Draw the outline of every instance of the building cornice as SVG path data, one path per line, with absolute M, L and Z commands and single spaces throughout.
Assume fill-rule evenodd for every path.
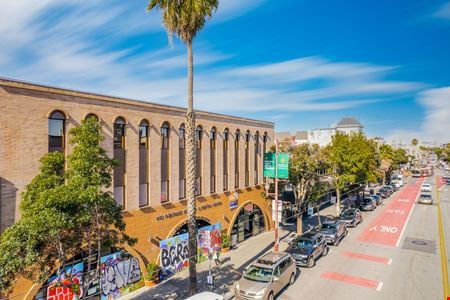
M 150 109 L 161 110 L 176 113 L 185 114 L 186 110 L 185 108 L 174 106 L 154 103 L 145 101 L 99 94 L 90 92 L 87 92 L 38 84 L 0 77 L 0 87 L 7 87 L 34 91 L 59 95 L 69 96 L 81 98 L 89 100 L 96 100 L 106 102 Z M 211 117 L 216 119 L 218 118 L 225 122 L 235 122 L 244 123 L 252 126 L 263 127 L 270 129 L 274 129 L 274 123 L 270 122 L 234 116 L 222 114 L 196 110 L 196 116 L 206 118 Z

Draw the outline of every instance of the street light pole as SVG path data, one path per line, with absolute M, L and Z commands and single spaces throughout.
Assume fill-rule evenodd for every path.
M 278 205 L 278 142 L 279 141 L 275 140 L 275 237 L 274 252 L 278 252 L 279 248 L 279 230 Z

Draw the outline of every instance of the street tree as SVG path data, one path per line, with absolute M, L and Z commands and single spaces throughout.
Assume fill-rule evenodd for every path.
M 340 198 L 342 190 L 347 186 L 351 184 L 360 184 L 364 182 L 376 180 L 377 174 L 377 170 L 379 167 L 379 157 L 377 153 L 375 141 L 367 139 L 362 132 L 348 134 L 338 133 L 333 137 L 330 145 L 325 148 L 329 162 L 329 173 L 333 179 L 336 192 L 337 203 L 336 204 L 336 214 L 340 215 Z
M 196 157 L 195 153 L 196 149 L 195 144 L 195 115 L 193 107 L 193 49 L 192 44 L 193 40 L 197 34 L 205 25 L 207 18 L 211 18 L 213 14 L 217 9 L 219 4 L 218 0 L 199 0 L 181 1 L 159 0 L 151 0 L 147 8 L 149 11 L 156 8 L 162 10 L 162 20 L 170 38 L 175 34 L 186 44 L 188 55 L 188 89 L 187 110 L 185 118 L 186 126 L 186 138 L 187 184 L 186 195 L 187 199 L 188 227 L 189 282 L 189 292 L 191 296 L 197 293 L 196 265 L 197 249 L 197 231 L 196 214 L 195 191 L 195 175 Z
M 133 244 L 136 240 L 125 234 L 125 225 L 121 212 L 121 208 L 117 206 L 109 189 L 112 182 L 111 174 L 115 161 L 107 156 L 106 151 L 99 146 L 103 138 L 100 132 L 100 124 L 93 117 L 71 130 L 69 134 L 73 150 L 66 162 L 62 153 L 54 152 L 44 155 L 41 160 L 40 172 L 23 191 L 20 209 L 22 214 L 20 219 L 0 236 L 0 290 L 7 290 L 12 286 L 19 275 L 26 277 L 37 283 L 43 283 L 56 269 L 60 283 L 67 261 L 83 251 L 92 252 L 95 248 L 98 263 L 100 263 L 101 247 L 122 244 Z M 95 277 L 100 275 L 99 264 L 97 264 Z
M 325 160 L 322 149 L 316 144 L 311 145 L 309 144 L 301 144 L 290 148 L 289 181 L 293 184 L 296 197 L 296 205 L 298 214 L 297 219 L 297 233 L 301 234 L 303 229 L 302 228 L 301 209 L 308 195 L 319 181 L 322 175 L 319 174 L 320 171 L 325 169 Z
M 95 272 L 91 274 L 91 264 L 88 264 L 88 276 L 100 277 L 101 248 L 117 245 L 133 245 L 137 240 L 125 234 L 125 224 L 121 212 L 121 207 L 117 205 L 110 190 L 112 183 L 112 171 L 117 162 L 108 156 L 107 151 L 100 146 L 104 138 L 101 133 L 101 126 L 96 118 L 92 117 L 87 120 L 83 120 L 81 125 L 70 129 L 70 143 L 73 147 L 72 153 L 68 156 L 65 187 L 73 197 L 77 198 L 81 217 L 78 230 L 82 239 L 82 248 L 86 250 L 89 257 L 95 253 L 97 260 Z M 88 284 L 90 280 L 84 280 Z M 87 287 L 83 290 L 87 292 Z

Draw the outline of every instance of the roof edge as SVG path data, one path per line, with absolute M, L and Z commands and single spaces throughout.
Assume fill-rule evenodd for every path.
M 59 94 L 84 98 L 104 101 L 116 103 L 122 103 L 131 105 L 135 105 L 167 109 L 180 112 L 185 112 L 187 108 L 156 103 L 147 101 L 121 97 L 113 96 L 91 92 L 76 90 L 29 82 L 0 76 L 0 86 L 5 86 L 25 89 L 55 94 Z M 263 125 L 274 127 L 275 123 L 271 122 L 248 118 L 199 110 L 195 110 L 195 112 L 201 115 L 217 116 L 219 117 L 242 121 L 254 122 Z

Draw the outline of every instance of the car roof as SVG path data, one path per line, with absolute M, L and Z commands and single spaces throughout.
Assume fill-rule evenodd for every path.
M 220 295 L 212 292 L 206 291 L 205 291 L 185 299 L 186 300 L 221 300 L 225 299 Z
M 297 240 L 303 239 L 308 240 L 314 239 L 321 235 L 321 233 L 316 231 L 310 231 L 312 232 L 308 232 L 303 234 L 299 237 L 298 236 Z
M 327 220 L 323 222 L 322 221 L 322 225 L 337 225 L 342 221 L 338 219 L 339 220 Z
M 269 266 L 273 266 L 274 265 L 282 259 L 289 255 L 288 254 L 284 252 L 280 252 L 276 253 L 274 252 L 270 252 L 265 254 L 256 260 L 255 265 Z

